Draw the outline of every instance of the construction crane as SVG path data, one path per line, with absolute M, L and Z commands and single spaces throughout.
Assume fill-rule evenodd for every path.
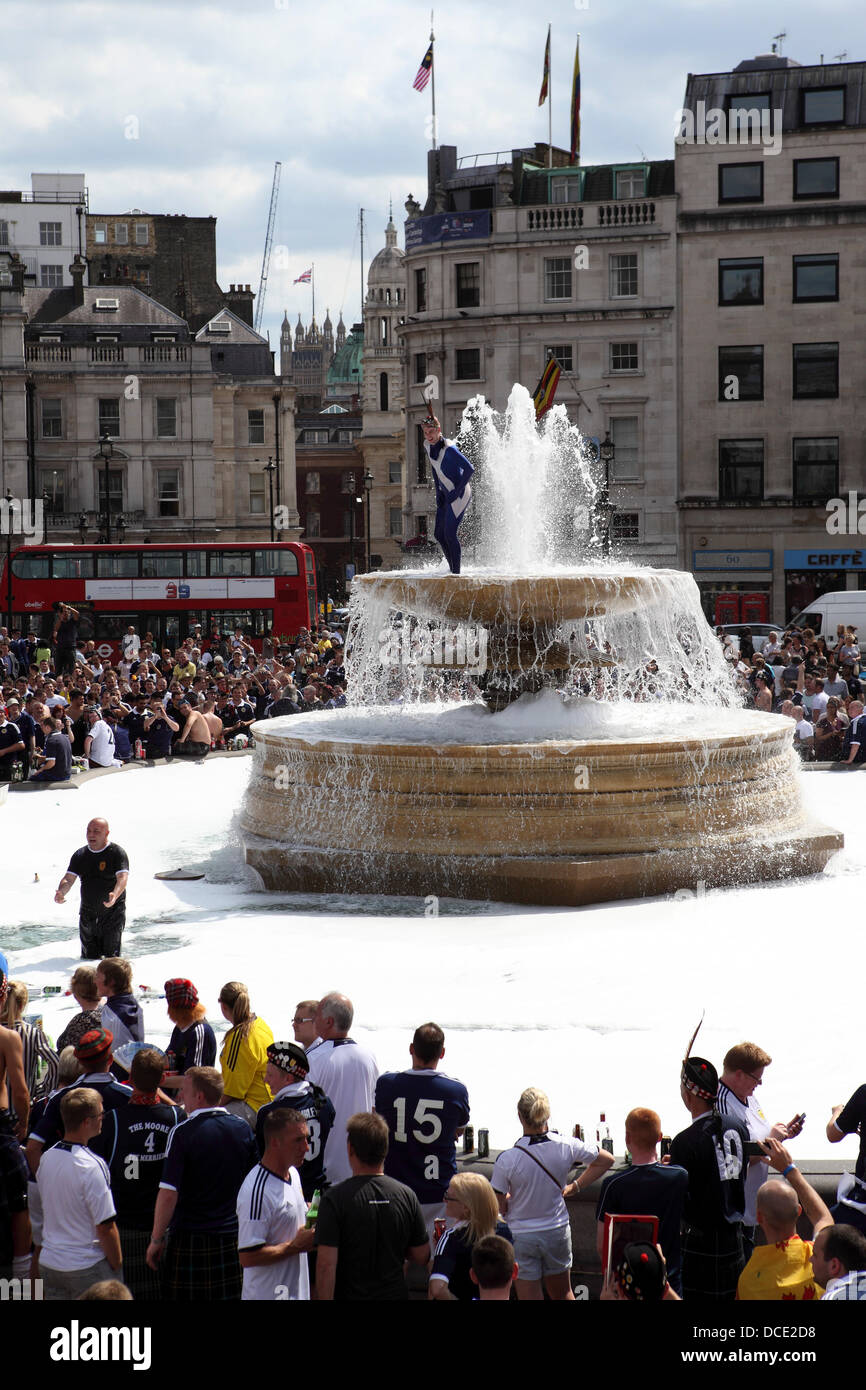
M 281 168 L 281 161 L 275 161 L 271 199 L 260 281 L 256 305 L 254 325 L 255 331 L 259 333 L 262 320 L 267 284 L 276 209 L 278 198 Z

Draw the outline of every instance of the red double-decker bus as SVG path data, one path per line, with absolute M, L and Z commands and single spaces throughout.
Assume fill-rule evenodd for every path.
M 206 639 L 214 628 L 227 633 L 239 627 L 258 650 L 264 637 L 286 638 L 317 622 L 317 600 L 314 553 L 306 544 L 292 542 L 260 543 L 220 543 L 26 546 L 11 551 L 11 569 L 4 555 L 0 602 L 5 613 L 12 609 L 12 625 L 50 640 L 58 600 L 71 605 L 80 612 L 79 641 L 95 640 L 101 657 L 117 659 L 120 640 L 130 623 L 141 636 L 152 632 L 156 648 L 174 648 L 199 624 Z

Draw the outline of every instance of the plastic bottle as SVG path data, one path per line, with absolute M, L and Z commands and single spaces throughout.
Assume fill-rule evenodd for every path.
M 320 1202 L 320 1190 L 316 1189 L 313 1194 L 311 1202 L 307 1212 L 305 1227 L 309 1229 L 315 1227 L 318 1215 Z

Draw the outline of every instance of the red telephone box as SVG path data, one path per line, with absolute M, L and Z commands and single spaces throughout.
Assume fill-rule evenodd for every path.
M 756 623 L 769 623 L 769 594 L 756 592 L 754 593 L 744 593 L 741 597 L 741 606 L 742 622 L 747 624 Z
M 740 594 L 731 592 L 718 595 L 715 602 L 715 625 L 721 625 L 732 624 L 740 622 Z

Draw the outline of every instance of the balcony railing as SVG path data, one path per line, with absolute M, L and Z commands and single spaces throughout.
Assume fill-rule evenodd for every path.
M 629 228 L 654 226 L 656 222 L 656 204 L 653 200 L 643 199 L 639 200 L 615 200 L 599 203 L 567 204 L 546 204 L 531 206 L 521 210 L 525 214 L 525 228 L 531 232 L 560 232 L 571 233 L 593 225 L 602 228 Z
M 73 350 L 71 346 L 59 344 L 44 344 L 36 345 L 28 344 L 25 348 L 25 357 L 28 362 L 54 364 L 73 361 Z
M 187 345 L 143 346 L 116 344 L 97 344 L 88 346 L 52 343 L 33 343 L 25 345 L 25 358 L 28 363 L 54 365 L 61 363 L 100 366 L 114 364 L 126 365 L 137 351 L 139 363 L 149 365 L 175 366 L 186 364 L 190 358 Z
M 572 231 L 581 228 L 584 223 L 584 206 L 551 204 L 528 208 L 527 226 L 530 231 Z
M 112 362 L 121 363 L 126 361 L 124 347 L 120 345 L 107 346 L 102 344 L 90 347 L 90 361 L 98 363 L 108 363 Z
M 161 344 L 151 346 L 144 346 L 139 349 L 139 360 L 146 363 L 174 363 L 187 361 L 187 347 L 170 344 Z
M 650 225 L 655 223 L 655 205 L 653 201 L 642 200 L 633 202 L 617 201 L 597 205 L 598 225 L 602 227 L 629 227 L 641 225 Z

